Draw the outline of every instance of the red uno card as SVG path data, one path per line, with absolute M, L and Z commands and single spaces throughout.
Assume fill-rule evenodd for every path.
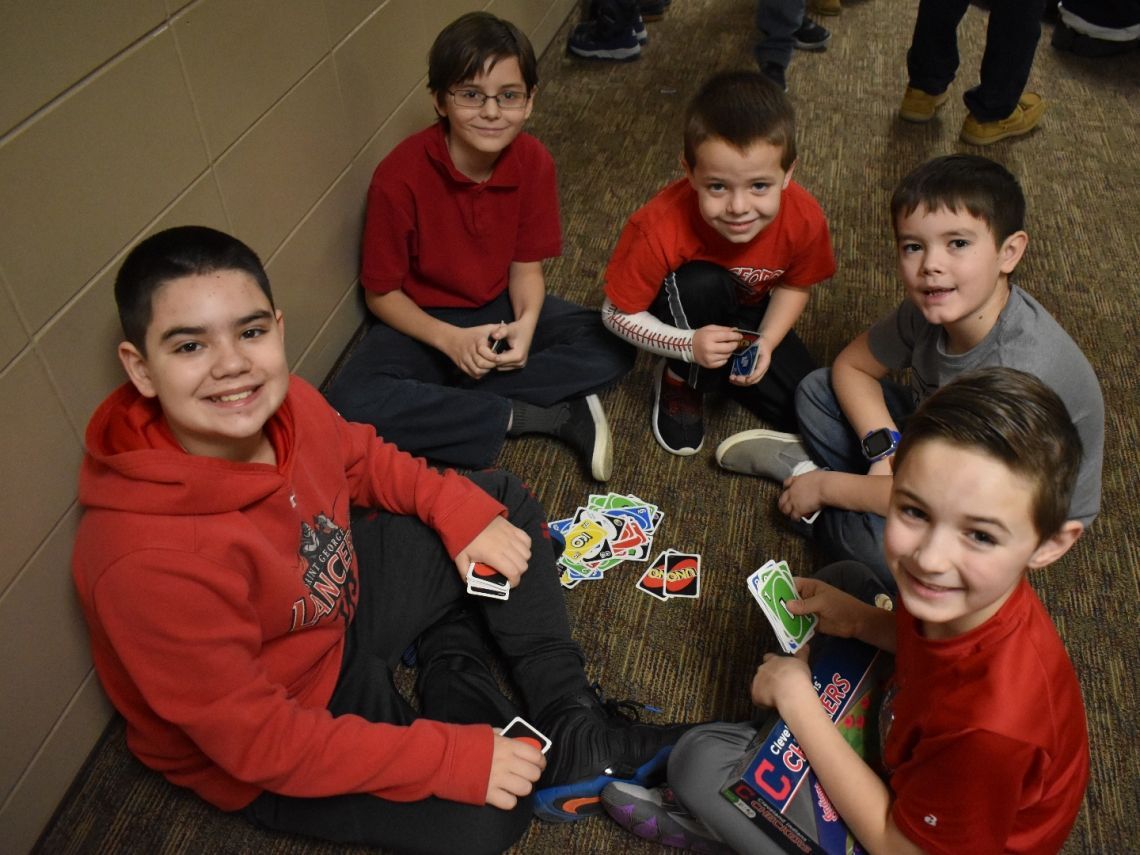
M 668 552 L 662 552 L 643 573 L 637 583 L 637 587 L 644 592 L 660 600 L 667 599 L 664 587 L 665 569 Z
M 517 739 L 532 745 L 545 754 L 552 744 L 551 740 L 522 718 L 516 715 L 502 730 L 502 735 L 509 738 Z
M 699 598 L 700 578 L 700 556 L 696 554 L 675 553 L 667 556 L 665 570 L 665 595 L 669 598 L 679 597 L 692 598 Z

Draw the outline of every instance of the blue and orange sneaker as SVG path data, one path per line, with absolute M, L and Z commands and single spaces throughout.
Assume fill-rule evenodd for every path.
M 624 781 L 651 786 L 664 780 L 667 759 L 676 741 L 692 724 L 659 725 L 640 723 L 638 709 L 654 710 L 628 701 L 606 700 L 596 683 L 591 690 L 579 692 L 551 705 L 536 721 L 536 726 L 552 740 L 545 773 L 534 796 L 534 813 L 540 819 L 553 822 L 569 822 L 602 814 L 601 791 L 611 782 Z

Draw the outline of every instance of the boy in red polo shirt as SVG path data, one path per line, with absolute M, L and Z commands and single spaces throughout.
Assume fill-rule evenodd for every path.
M 461 17 L 440 32 L 429 54 L 428 86 L 440 121 L 402 141 L 376 168 L 369 191 L 360 276 L 367 305 L 377 319 L 328 391 L 330 401 L 350 420 L 371 423 L 403 449 L 451 465 L 477 469 L 494 464 L 505 438 L 533 432 L 555 436 L 579 452 L 594 479 L 606 481 L 612 472 L 612 446 L 607 422 L 596 392 L 614 383 L 632 367 L 636 350 L 606 333 L 596 313 L 546 294 L 541 260 L 561 254 L 561 236 L 555 168 L 548 150 L 521 129 L 533 108 L 538 66 L 530 42 L 513 24 L 481 11 Z

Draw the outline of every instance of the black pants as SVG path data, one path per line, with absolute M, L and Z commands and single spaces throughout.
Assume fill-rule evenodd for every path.
M 517 713 L 488 668 L 489 644 L 501 652 L 526 711 L 533 716 L 548 703 L 587 686 L 580 647 L 572 640 L 540 504 L 513 476 L 498 471 L 474 473 L 471 479 L 509 508 L 509 519 L 532 537 L 532 558 L 522 581 L 505 602 L 468 596 L 453 563 L 436 534 L 416 518 L 380 512 L 356 512 L 352 530 L 360 568 L 361 591 L 356 615 L 350 627 L 340 678 L 327 708 L 335 715 L 356 714 L 373 721 L 406 726 L 420 715 L 440 721 L 504 725 Z M 409 853 L 495 853 L 508 848 L 524 833 L 531 817 L 531 799 L 522 799 L 513 812 L 432 798 L 407 803 L 393 802 L 363 793 L 320 798 L 298 798 L 264 793 L 243 811 L 248 819 L 265 828 L 345 843 L 372 845 Z M 392 673 L 404 650 L 417 639 L 419 714 L 395 688 Z
M 649 311 L 663 321 L 681 329 L 694 330 L 712 324 L 756 330 L 769 304 L 767 297 L 759 304 L 744 304 L 739 301 L 746 286 L 729 270 L 711 262 L 695 261 L 683 265 L 667 277 Z M 794 394 L 799 382 L 817 366 L 794 330 L 790 330 L 774 351 L 767 373 L 756 385 L 744 387 L 729 383 L 731 360 L 722 368 L 711 370 L 679 360 L 669 360 L 669 368 L 678 376 L 684 378 L 691 387 L 704 392 L 717 392 L 729 395 L 754 414 L 778 430 L 793 432 L 798 429 L 795 413 Z
M 493 465 L 505 439 L 514 399 L 546 408 L 565 400 L 583 397 L 609 387 L 632 368 L 637 350 L 609 332 L 602 325 L 599 310 L 580 307 L 550 294 L 546 295 L 524 369 L 491 372 L 476 381 L 461 372 L 446 355 L 379 322 L 374 323 L 328 389 L 328 400 L 346 419 L 374 425 L 379 435 L 406 451 L 451 466 L 476 469 Z M 514 319 L 507 292 L 480 308 L 425 309 L 430 316 L 464 328 Z
M 1028 80 L 1040 34 L 1040 22 L 1047 0 L 994 0 L 990 5 L 985 47 L 981 63 L 979 85 L 967 91 L 963 99 L 971 114 L 980 122 L 999 121 L 1012 113 Z M 941 94 L 954 79 L 959 63 L 956 30 L 969 5 L 969 0 L 921 0 L 907 62 L 910 85 L 930 94 Z

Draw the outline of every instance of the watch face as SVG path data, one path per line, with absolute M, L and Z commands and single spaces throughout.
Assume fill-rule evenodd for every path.
M 873 432 L 863 440 L 863 444 L 865 455 L 869 458 L 874 458 L 883 455 L 892 449 L 893 444 L 889 429 L 880 429 Z

